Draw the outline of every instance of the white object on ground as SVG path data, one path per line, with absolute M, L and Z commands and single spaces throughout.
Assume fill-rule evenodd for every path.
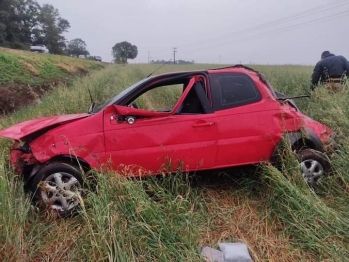
M 219 247 L 220 249 L 223 253 L 224 262 L 253 262 L 248 250 L 246 244 L 242 243 L 219 243 Z
M 207 262 L 224 262 L 223 257 L 223 252 L 219 251 L 219 250 L 208 247 L 203 247 L 201 254 L 201 255 L 204 259 Z

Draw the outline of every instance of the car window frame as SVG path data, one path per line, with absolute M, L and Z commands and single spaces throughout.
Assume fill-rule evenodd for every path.
M 211 88 L 212 96 L 212 106 L 214 111 L 226 110 L 256 103 L 260 102 L 262 99 L 262 94 L 259 89 L 255 82 L 253 80 L 248 74 L 237 72 L 219 72 L 221 73 L 217 73 L 211 74 L 209 76 L 209 80 Z M 224 105 L 222 102 L 222 99 L 220 87 L 216 84 L 214 83 L 217 78 L 219 78 L 219 76 L 225 76 L 242 77 L 248 80 L 248 81 L 254 89 L 255 90 L 257 95 L 255 99 L 242 101 L 237 103 Z M 215 77 L 215 79 L 212 78 Z
M 183 78 L 189 78 L 189 82 L 188 82 L 187 86 L 174 106 L 171 111 L 167 112 L 155 111 L 151 110 L 141 109 L 150 112 L 156 112 L 163 116 L 172 115 L 191 115 L 193 114 L 178 113 L 178 111 L 181 106 L 191 90 L 194 89 L 198 100 L 202 107 L 204 112 L 198 114 L 207 114 L 213 112 L 212 104 L 212 100 L 208 99 L 212 96 L 210 93 L 210 89 L 207 84 L 207 77 L 201 74 L 196 75 L 186 76 Z M 162 86 L 171 85 L 171 79 L 161 79 L 161 80 L 149 83 L 143 88 L 141 92 L 138 92 L 138 94 L 127 99 L 127 104 L 131 103 L 149 91 Z M 197 85 L 200 81 L 202 86 L 200 91 L 205 93 L 204 95 L 207 101 L 203 101 L 203 95 L 200 96 Z

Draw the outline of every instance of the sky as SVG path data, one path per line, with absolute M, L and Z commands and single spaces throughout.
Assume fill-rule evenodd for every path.
M 110 62 L 112 58 L 111 51 L 113 46 L 118 42 L 127 41 L 138 47 L 138 57 L 130 62 L 141 63 L 147 63 L 149 58 L 153 60 L 166 60 L 173 59 L 173 48 L 177 48 L 176 59 L 193 60 L 198 63 L 217 63 L 234 64 L 238 63 L 271 64 L 300 64 L 313 65 L 319 60 L 322 52 L 328 50 L 335 54 L 343 55 L 349 59 L 349 35 L 347 29 L 349 21 L 349 0 L 343 0 L 202 0 L 46 0 L 37 0 L 41 4 L 51 4 L 59 10 L 61 16 L 70 22 L 71 27 L 65 35 L 68 41 L 78 37 L 84 40 L 91 55 L 100 55 L 104 61 Z

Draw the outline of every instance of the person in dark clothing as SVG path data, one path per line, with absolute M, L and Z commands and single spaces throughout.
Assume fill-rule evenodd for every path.
M 333 54 L 328 51 L 324 51 L 321 56 L 321 60 L 317 63 L 313 71 L 311 82 L 311 90 L 314 90 L 320 80 L 320 83 L 325 85 L 327 89 L 335 92 L 340 90 L 344 82 L 343 77 L 345 75 L 349 76 L 349 62 L 345 57 L 341 56 L 337 56 Z

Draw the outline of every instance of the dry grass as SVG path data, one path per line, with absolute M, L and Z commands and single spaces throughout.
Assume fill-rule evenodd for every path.
M 34 76 L 39 76 L 39 74 L 37 70 L 35 69 L 33 65 L 26 62 L 22 62 L 22 66 L 26 69 Z
M 0 85 L 10 85 L 14 83 L 28 85 L 36 86 L 45 84 L 53 79 L 57 80 L 71 74 L 83 73 L 86 74 L 91 70 L 104 68 L 106 66 L 101 63 L 89 60 L 72 58 L 67 56 L 61 56 L 48 54 L 34 53 L 27 51 L 9 49 L 0 47 L 0 66 L 2 69 L 2 73 L 0 76 Z
M 44 241 L 51 244 L 42 246 L 35 255 L 30 261 L 73 261 L 77 259 L 74 257 L 74 253 L 70 251 L 72 248 L 76 248 L 79 236 L 83 231 L 83 226 L 76 223 L 72 221 L 61 221 L 57 222 L 51 222 L 51 229 L 53 232 L 57 232 L 57 234 L 52 234 L 50 231 L 45 234 L 40 234 L 41 239 L 42 238 L 46 240 Z
M 256 198 L 247 196 L 244 192 L 236 192 L 230 185 L 225 188 L 213 188 L 205 189 L 203 194 L 208 206 L 208 216 L 212 224 L 201 233 L 203 241 L 206 245 L 215 245 L 216 243 L 228 241 L 233 242 L 241 242 L 246 243 L 255 262 L 262 261 L 278 262 L 279 261 L 317 261 L 301 250 L 293 248 L 290 244 L 290 239 L 283 231 L 283 225 L 275 219 L 271 218 L 268 212 L 268 202 L 264 199 Z
M 77 59 L 68 57 L 47 54 L 35 53 L 24 51 L 0 48 L 0 66 L 1 70 L 0 79 L 0 88 L 4 90 L 0 99 L 0 114 L 7 114 L 16 110 L 20 107 L 29 105 L 38 99 L 44 92 L 49 91 L 59 83 L 67 83 L 76 76 L 85 75 L 94 70 L 104 68 L 103 64 L 88 60 Z
M 66 64 L 60 63 L 57 66 L 57 67 L 70 74 L 74 74 L 78 71 L 77 68 L 74 67 Z

